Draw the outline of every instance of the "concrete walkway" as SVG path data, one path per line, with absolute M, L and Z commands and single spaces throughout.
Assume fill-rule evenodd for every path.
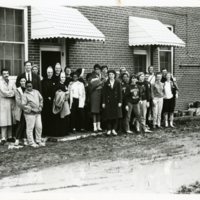
M 171 159 L 171 160 L 138 164 L 138 161 L 134 160 L 121 160 L 112 162 L 110 160 L 98 162 L 79 162 L 53 167 L 38 171 L 31 171 L 27 173 L 16 176 L 4 178 L 0 180 L 0 192 L 29 192 L 70 192 L 74 193 L 79 192 L 107 192 L 152 193 L 176 193 L 180 186 L 184 184 L 188 185 L 200 179 L 200 156 L 192 156 L 190 157 L 186 157 Z

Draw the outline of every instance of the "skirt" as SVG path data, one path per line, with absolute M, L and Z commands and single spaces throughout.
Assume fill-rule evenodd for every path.
M 176 99 L 174 97 L 170 99 L 164 99 L 163 104 L 163 113 L 173 113 L 175 108 L 175 103 Z
M 100 114 L 101 106 L 101 96 L 102 92 L 101 94 L 101 89 L 93 91 L 90 98 L 91 108 L 91 113 L 96 114 Z

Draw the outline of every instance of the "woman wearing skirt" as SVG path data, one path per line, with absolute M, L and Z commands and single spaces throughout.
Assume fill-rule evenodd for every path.
M 166 77 L 166 81 L 164 83 L 164 95 L 163 110 L 165 123 L 165 127 L 168 127 L 169 125 L 173 128 L 174 127 L 173 123 L 174 117 L 174 111 L 176 102 L 176 98 L 178 98 L 178 87 L 175 81 L 172 81 L 172 77 L 170 73 L 167 73 Z

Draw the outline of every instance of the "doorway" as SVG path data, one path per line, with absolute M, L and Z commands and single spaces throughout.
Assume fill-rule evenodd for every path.
M 135 47 L 133 52 L 134 56 L 134 68 L 135 73 L 142 72 L 146 73 L 148 69 L 148 67 L 150 64 L 150 48 L 148 47 Z
M 61 63 L 61 52 L 59 51 L 41 51 L 41 73 L 42 77 L 46 77 L 46 71 L 48 67 L 48 66 L 52 66 L 53 70 L 54 68 L 56 63 L 59 63 L 57 62 Z

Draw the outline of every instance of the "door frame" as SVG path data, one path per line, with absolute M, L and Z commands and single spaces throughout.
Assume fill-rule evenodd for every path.
M 40 45 L 40 75 L 43 75 L 41 74 L 42 70 L 42 51 L 47 51 L 60 52 L 61 56 L 61 63 L 60 63 L 63 71 L 66 65 L 66 46 L 65 39 L 62 43 L 62 45 Z M 52 66 L 53 68 L 55 67 L 53 66 Z
M 150 54 L 151 56 L 150 51 L 151 53 L 150 48 L 149 46 L 145 47 L 141 46 L 143 47 L 134 47 L 133 54 L 134 55 L 146 55 L 146 70 L 145 74 L 148 70 L 148 68 L 151 64 L 151 61 Z

